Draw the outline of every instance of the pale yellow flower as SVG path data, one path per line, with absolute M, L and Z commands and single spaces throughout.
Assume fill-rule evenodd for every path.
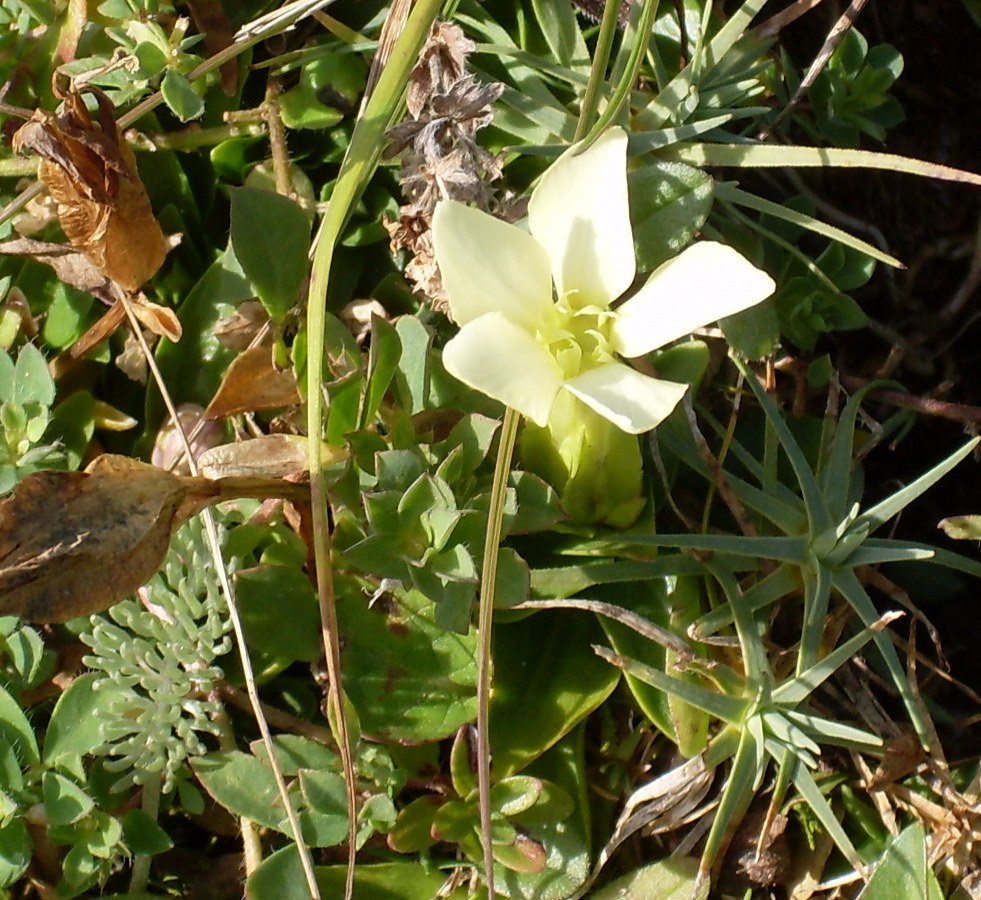
M 433 216 L 433 243 L 453 317 L 462 329 L 444 348 L 443 365 L 458 379 L 545 427 L 559 392 L 567 392 L 626 432 L 638 434 L 652 429 L 671 413 L 688 386 L 650 377 L 617 360 L 642 356 L 706 325 L 759 303 L 774 291 L 774 281 L 729 246 L 701 240 L 658 268 L 635 294 L 617 307 L 614 303 L 632 284 L 636 271 L 627 195 L 625 131 L 613 127 L 582 153 L 571 147 L 544 175 L 529 200 L 528 231 L 453 201 L 440 201 Z

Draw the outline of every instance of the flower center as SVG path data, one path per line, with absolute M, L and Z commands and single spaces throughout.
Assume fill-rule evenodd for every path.
M 607 308 L 591 305 L 578 308 L 570 304 L 565 297 L 557 301 L 553 309 L 553 315 L 542 327 L 541 338 L 561 368 L 564 378 L 571 378 L 585 371 L 610 362 L 615 358 L 609 332 L 616 314 Z

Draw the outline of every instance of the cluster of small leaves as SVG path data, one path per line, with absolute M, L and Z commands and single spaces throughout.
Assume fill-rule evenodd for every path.
M 94 616 L 81 638 L 94 651 L 82 659 L 88 668 L 105 674 L 93 683 L 93 691 L 110 691 L 112 699 L 105 708 L 102 729 L 104 743 L 96 752 L 111 757 L 105 769 L 122 774 L 112 790 L 121 791 L 129 784 L 146 784 L 149 779 L 161 779 L 165 794 L 173 789 L 175 776 L 188 757 L 204 754 L 208 748 L 203 735 L 217 737 L 224 712 L 216 686 L 225 677 L 214 661 L 231 650 L 230 623 L 200 518 L 188 522 L 174 537 L 163 568 L 142 590 L 140 600 L 130 599 L 111 607 L 107 617 Z
M 808 111 L 802 111 L 795 116 L 795 121 L 821 143 L 844 147 L 859 147 L 862 134 L 884 142 L 888 130 L 901 123 L 904 117 L 901 104 L 888 93 L 903 70 L 903 57 L 894 47 L 885 43 L 871 47 L 858 29 L 853 27 L 849 30 L 808 92 Z
M 43 468 L 54 468 L 64 464 L 64 455 L 55 443 L 43 443 L 51 421 L 51 409 L 55 396 L 55 384 L 48 371 L 47 363 L 40 351 L 31 344 L 26 344 L 20 349 L 15 363 L 6 353 L 0 351 L 0 493 L 6 493 L 25 475 Z
M 125 106 L 154 90 L 160 90 L 169 109 L 183 122 L 201 117 L 205 107 L 202 94 L 208 84 L 208 78 L 190 82 L 186 75 L 203 60 L 190 50 L 202 42 L 202 34 L 186 36 L 190 25 L 189 19 L 169 17 L 172 27 L 169 34 L 160 23 L 160 9 L 142 10 L 128 0 L 108 0 L 99 7 L 99 13 L 112 23 L 101 31 L 111 41 L 105 52 L 86 56 L 58 68 L 62 74 L 88 81 L 104 88 L 116 106 Z
M 337 542 L 347 560 L 363 572 L 411 586 L 436 603 L 436 619 L 440 625 L 462 633 L 467 630 L 477 586 L 490 485 L 476 473 L 490 451 L 499 422 L 475 414 L 462 419 L 444 441 L 408 449 L 385 449 L 374 453 L 373 470 L 360 473 L 364 509 L 363 538 L 343 528 Z M 550 524 L 562 516 L 546 483 L 527 473 L 516 473 L 509 489 L 508 523 L 513 533 Z M 527 565 L 516 551 L 507 548 L 499 560 L 497 603 L 506 608 L 527 599 L 530 581 Z

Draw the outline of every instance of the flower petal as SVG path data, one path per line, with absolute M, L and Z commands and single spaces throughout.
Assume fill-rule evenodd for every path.
M 539 425 L 547 424 L 550 410 L 562 382 L 561 371 L 547 350 L 530 334 L 515 324 L 502 313 L 489 313 L 465 325 L 443 350 L 443 362 L 447 371 L 466 384 L 516 410 Z
M 551 277 L 547 255 L 529 234 L 515 226 L 454 201 L 442 201 L 437 204 L 433 217 L 432 235 L 434 248 L 454 320 L 462 326 L 489 312 L 502 312 L 514 322 L 532 327 L 553 308 Z
M 587 371 L 565 382 L 563 386 L 594 410 L 628 433 L 639 434 L 654 428 L 669 415 L 687 391 L 688 385 L 648 377 L 620 363 L 611 363 Z
M 762 301 L 773 293 L 775 285 L 769 275 L 757 268 L 732 248 L 716 242 L 703 241 L 692 245 L 654 271 L 643 287 L 617 310 L 618 316 L 611 329 L 615 349 L 627 358 L 640 356 L 720 319 L 742 311 Z
M 529 225 L 532 235 L 546 250 L 551 261 L 551 269 L 559 298 L 569 297 L 576 308 L 588 305 L 607 306 L 631 284 L 635 273 L 635 260 L 629 213 L 626 173 L 627 136 L 621 128 L 610 128 L 588 149 L 576 156 L 574 146 L 555 162 L 542 178 L 532 195 L 529 206 Z

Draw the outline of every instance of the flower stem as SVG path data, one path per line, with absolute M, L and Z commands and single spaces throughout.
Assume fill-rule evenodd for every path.
M 478 630 L 477 687 L 478 699 L 477 722 L 477 758 L 481 829 L 483 842 L 485 874 L 488 896 L 491 900 L 495 897 L 491 833 L 489 704 L 492 671 L 491 648 L 491 630 L 496 589 L 496 578 L 507 486 L 520 415 L 508 406 L 503 420 L 490 501 L 484 550 L 478 610 Z
M 600 88 L 605 79 L 618 22 L 618 14 L 621 3 L 616 0 L 609 0 L 605 6 L 586 90 L 582 102 L 580 115 L 575 135 L 574 142 L 578 142 L 586 136 L 591 124 L 595 119 L 598 108 Z

